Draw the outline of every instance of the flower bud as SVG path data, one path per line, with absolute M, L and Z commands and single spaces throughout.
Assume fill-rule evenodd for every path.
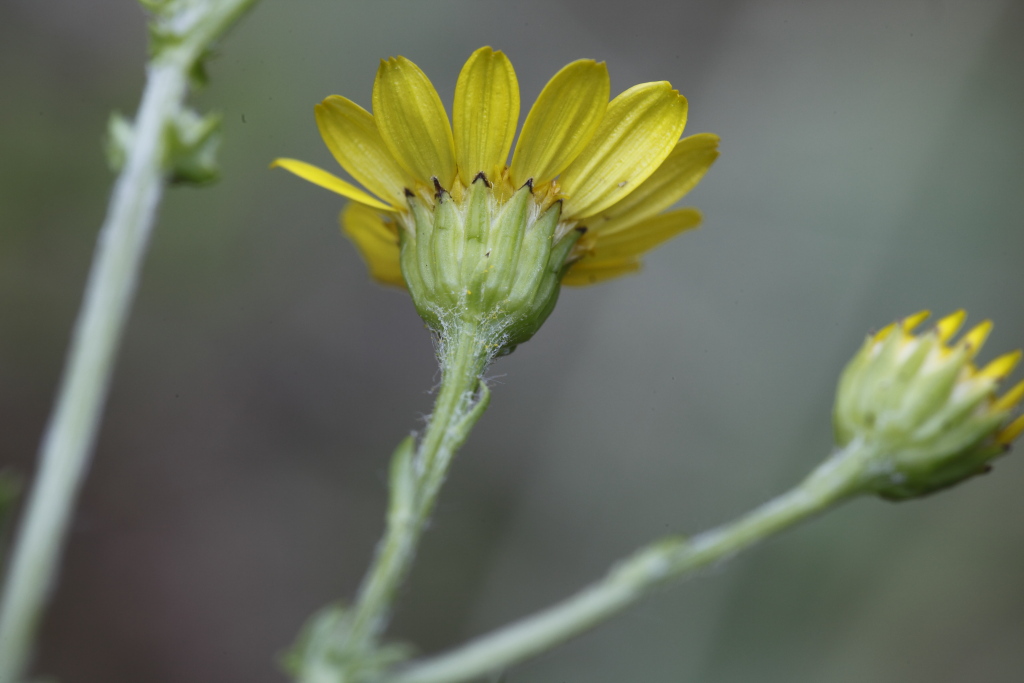
M 892 324 L 868 338 L 841 375 L 834 410 L 835 439 L 840 448 L 855 442 L 873 454 L 867 465 L 868 488 L 885 498 L 899 500 L 926 495 L 988 470 L 990 461 L 1004 453 L 1024 428 L 1024 416 L 1010 420 L 1024 393 L 1024 381 L 999 397 L 996 392 L 1001 381 L 1010 374 L 1022 356 L 1019 350 L 1000 356 L 979 370 L 972 362 L 991 330 L 991 321 L 983 321 L 954 343 L 950 341 L 967 317 L 962 310 L 940 320 L 934 327 L 918 335 L 912 332 L 929 314 L 924 311 Z

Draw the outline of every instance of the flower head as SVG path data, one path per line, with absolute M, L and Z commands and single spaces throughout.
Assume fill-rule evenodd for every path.
M 955 342 L 951 342 L 967 315 L 961 310 L 938 321 L 933 328 L 917 335 L 913 331 L 929 314 L 924 311 L 892 324 L 868 337 L 861 349 L 846 367 L 840 380 L 834 411 L 835 440 L 842 447 L 857 439 L 876 454 L 869 475 L 870 487 L 885 498 L 902 499 L 928 494 L 988 470 L 990 461 L 1005 452 L 1024 429 L 1024 416 L 1010 419 L 1024 395 L 1024 381 L 997 397 L 998 385 L 1011 373 L 1021 357 L 1021 350 L 1006 353 L 979 369 L 972 362 L 993 327 L 990 321 L 980 323 Z
M 694 187 L 717 157 L 718 137 L 706 133 L 679 140 L 687 119 L 687 101 L 665 81 L 635 85 L 609 102 L 610 83 L 605 64 L 583 59 L 567 65 L 548 82 L 528 114 L 510 159 L 520 108 L 518 83 L 510 61 L 503 53 L 484 47 L 471 54 L 457 81 L 450 125 L 443 103 L 425 74 L 404 56 L 381 61 L 373 88 L 373 115 L 343 96 L 330 96 L 315 108 L 320 133 L 336 160 L 365 190 L 311 165 L 292 159 L 278 159 L 273 164 L 353 200 L 342 214 L 343 229 L 358 246 L 376 280 L 409 288 L 420 314 L 436 331 L 453 315 L 501 320 L 509 347 L 531 336 L 552 310 L 561 284 L 588 284 L 638 270 L 641 254 L 700 222 L 699 211 L 689 208 L 662 213 Z

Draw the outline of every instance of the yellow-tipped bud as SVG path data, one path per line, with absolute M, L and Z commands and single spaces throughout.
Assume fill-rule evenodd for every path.
M 925 495 L 988 470 L 990 461 L 1007 450 L 1008 446 L 1024 429 L 1024 419 L 1010 420 L 1024 395 L 1024 382 L 998 397 L 998 384 L 1013 371 L 1021 356 L 1020 350 L 1002 355 L 980 370 L 972 362 L 991 331 L 991 321 L 983 321 L 952 344 L 951 339 L 962 325 L 966 314 L 959 310 L 937 322 L 933 328 L 915 335 L 912 331 L 928 316 L 927 312 L 917 313 L 870 336 L 841 375 L 834 411 L 834 424 L 837 443 L 841 447 L 857 441 L 875 454 L 867 475 L 868 487 L 885 498 L 900 500 Z

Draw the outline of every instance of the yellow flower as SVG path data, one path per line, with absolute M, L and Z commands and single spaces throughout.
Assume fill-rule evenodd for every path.
M 311 165 L 294 159 L 278 159 L 273 164 L 355 201 L 341 214 L 344 231 L 356 243 L 376 280 L 400 286 L 404 284 L 400 260 L 400 231 L 416 231 L 408 194 L 432 206 L 441 188 L 461 206 L 474 179 L 482 172 L 492 187 L 494 202 L 505 203 L 530 180 L 535 214 L 560 201 L 561 213 L 553 235 L 555 243 L 575 228 L 588 229 L 567 255 L 563 283 L 576 285 L 593 283 L 638 270 L 641 254 L 701 222 L 699 211 L 689 208 L 662 213 L 694 187 L 717 157 L 718 137 L 706 133 L 679 140 L 687 118 L 687 101 L 666 82 L 645 83 L 628 89 L 609 103 L 610 83 L 605 64 L 583 59 L 569 64 L 550 79 L 527 116 L 509 165 L 508 158 L 518 122 L 520 105 L 517 78 L 506 55 L 485 46 L 472 54 L 461 71 L 455 90 L 452 127 L 440 98 L 425 74 L 404 56 L 381 61 L 373 89 L 373 115 L 343 96 L 330 96 L 316 107 L 316 118 L 322 137 L 338 162 L 365 190 Z
M 841 376 L 834 412 L 836 442 L 842 448 L 855 440 L 877 454 L 870 472 L 870 488 L 887 498 L 902 499 L 924 495 L 988 470 L 990 460 L 1005 452 L 1024 429 L 1024 416 L 1010 419 L 1024 395 L 1024 381 L 997 397 L 998 386 L 1013 370 L 1023 355 L 1019 350 L 1004 354 L 979 369 L 972 362 L 993 327 L 986 319 L 952 344 L 951 340 L 967 317 L 962 309 L 938 321 L 933 328 L 919 335 L 912 332 L 930 314 L 924 311 L 892 324 L 868 338 Z

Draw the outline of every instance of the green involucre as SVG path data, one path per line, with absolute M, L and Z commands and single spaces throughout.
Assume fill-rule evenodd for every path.
M 506 202 L 497 201 L 484 175 L 480 173 L 458 202 L 449 192 L 438 186 L 432 206 L 420 196 L 407 195 L 413 229 L 401 231 L 401 268 L 418 312 L 431 329 L 440 335 L 460 324 L 471 324 L 486 330 L 495 343 L 495 356 L 507 353 L 534 335 L 555 307 L 570 251 L 582 233 L 574 229 L 560 236 L 557 231 L 561 216 L 561 201 L 544 208 L 534 200 L 532 183 L 525 184 Z

